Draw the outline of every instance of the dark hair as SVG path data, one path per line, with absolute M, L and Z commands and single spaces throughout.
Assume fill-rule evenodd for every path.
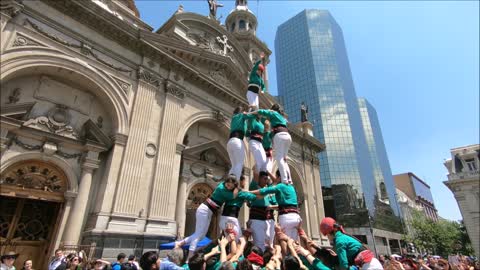
M 131 261 L 131 260 L 135 260 L 135 255 L 132 254 L 128 256 L 128 260 Z
M 264 177 L 264 176 L 268 177 L 268 173 L 265 171 L 260 171 L 259 176 L 260 177 Z
M 63 253 L 63 250 L 59 248 L 55 250 L 55 253 L 58 253 L 56 252 L 62 251 Z
M 236 184 L 235 185 L 236 188 L 238 186 L 238 182 L 236 176 L 232 174 L 231 174 L 229 175 L 228 175 L 224 182 L 226 183 L 230 183 L 229 182 Z
M 332 268 L 339 263 L 338 261 L 338 257 L 331 254 L 330 251 L 324 248 L 313 247 L 317 250 L 316 251 L 314 255 L 317 258 L 324 264 L 329 267 Z
M 119 253 L 117 256 L 117 260 L 120 260 L 125 258 L 128 256 L 124 253 Z
M 236 268 L 236 270 L 253 270 L 253 267 L 250 261 L 245 259 L 244 260 L 238 261 Z
M 291 255 L 287 255 L 284 259 L 284 263 L 285 269 L 292 270 L 299 270 L 300 268 L 300 264 L 296 257 L 295 257 Z
M 251 253 L 253 247 L 253 243 L 251 241 L 247 241 L 245 246 L 243 254 L 245 258 L 246 257 Z
M 234 270 L 235 268 L 233 267 L 233 263 L 229 261 L 224 261 L 226 262 L 222 262 L 220 267 L 219 270 Z
M 263 256 L 264 265 L 262 266 L 266 266 L 266 265 L 271 259 L 273 255 L 273 252 L 271 248 L 268 248 L 264 251 Z
M 279 170 L 277 170 L 275 174 L 276 177 L 280 177 L 281 175 Z
M 260 247 L 256 246 L 254 246 L 251 248 L 251 252 L 256 253 L 258 255 L 263 257 L 264 252 L 263 251 Z
M 144 270 L 149 270 L 151 269 L 153 264 L 157 264 L 156 263 L 158 259 L 158 255 L 156 251 L 147 251 L 149 252 L 145 252 L 140 259 L 139 263 L 141 268 Z
M 190 270 L 202 270 L 203 266 L 203 265 L 205 262 L 203 253 L 195 252 L 193 256 L 189 259 L 188 265 Z
M 239 113 L 243 111 L 243 106 L 239 106 L 235 108 L 233 112 L 234 115 Z
M 277 112 L 283 116 L 284 118 L 285 116 L 285 115 L 284 111 L 283 111 L 278 103 L 276 103 L 272 105 L 271 110 L 273 110 Z
M 67 257 L 67 261 L 66 268 L 69 269 L 72 265 L 73 260 L 74 258 L 78 258 L 78 262 L 79 264 L 82 263 L 83 260 L 80 256 L 75 253 L 71 253 L 70 255 L 69 253 L 70 258 Z

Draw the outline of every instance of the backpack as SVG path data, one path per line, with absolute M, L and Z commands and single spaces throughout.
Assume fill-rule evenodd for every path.
M 124 263 L 121 266 L 121 270 L 138 270 L 135 264 L 128 262 Z

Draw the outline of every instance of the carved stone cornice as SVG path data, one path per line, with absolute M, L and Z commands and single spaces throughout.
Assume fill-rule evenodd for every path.
M 187 94 L 187 90 L 182 87 L 179 85 L 170 81 L 166 81 L 165 86 L 165 92 L 168 94 L 172 95 L 177 98 L 181 99 L 185 99 L 185 98 Z
M 0 3 L 0 12 L 7 15 L 12 18 L 13 18 L 17 15 L 24 9 L 24 5 L 21 4 L 21 1 L 11 0 L 1 0 Z
M 176 153 L 178 154 L 182 154 L 184 149 L 186 148 L 186 146 L 182 144 L 177 144 L 176 147 Z
M 127 140 L 128 140 L 128 136 L 124 134 L 116 133 L 118 134 L 116 134 L 112 136 L 111 137 L 114 142 L 114 144 L 117 144 L 122 146 L 126 146 Z
M 158 76 L 153 73 L 142 67 L 140 67 L 137 72 L 138 78 L 138 79 L 150 84 L 156 87 L 158 87 L 163 80 L 162 78 Z

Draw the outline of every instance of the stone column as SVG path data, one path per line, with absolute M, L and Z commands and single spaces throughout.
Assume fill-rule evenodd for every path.
M 56 239 L 55 240 L 55 247 L 53 251 L 52 249 L 52 253 L 59 247 L 61 242 L 63 233 L 64 233 L 67 221 L 70 214 L 73 203 L 77 194 L 75 193 L 69 192 L 65 192 L 64 197 L 65 195 L 65 204 L 60 222 L 60 223 Z M 49 254 L 53 256 L 55 254 Z
M 88 152 L 87 157 L 82 165 L 82 173 L 79 187 L 77 196 L 73 204 L 73 207 L 70 214 L 67 222 L 66 229 L 64 234 L 63 239 L 64 244 L 70 245 L 74 245 L 79 244 L 80 237 L 85 218 L 88 205 L 88 200 L 90 193 L 90 187 L 91 189 L 93 171 L 98 167 L 99 162 L 97 158 L 99 153 L 90 151 Z
M 5 27 L 9 21 L 17 15 L 23 10 L 24 6 L 17 1 L 13 0 L 2 0 L 0 3 L 0 31 L 1 35 L 0 44 L 0 51 L 3 52 L 3 51 L 6 46 L 5 42 L 6 42 L 10 39 L 6 37 L 11 33 L 5 32 L 4 33 Z
M 180 239 L 184 238 L 185 230 L 186 211 L 187 191 L 187 184 L 184 178 L 181 176 L 179 181 L 179 185 L 177 195 L 177 204 L 175 216 L 175 220 L 177 221 L 177 235 Z
M 126 145 L 125 154 L 121 168 L 120 177 L 117 185 L 116 200 L 113 208 L 113 212 L 124 216 L 137 217 L 142 208 L 141 203 L 144 198 L 142 194 L 135 194 L 139 190 L 142 180 L 138 178 L 142 173 L 142 169 L 145 156 L 145 151 L 149 128 L 150 116 L 155 100 L 155 95 L 161 79 L 143 68 L 138 71 L 139 81 L 134 105 L 133 106 L 130 130 L 127 144 Z M 132 192 L 136 195 L 132 197 Z
M 152 218 L 168 219 L 173 220 L 175 217 L 175 209 L 177 205 L 177 193 L 179 174 L 181 159 L 181 155 L 176 154 L 176 143 L 177 131 L 174 127 L 178 126 L 179 116 L 183 101 L 186 95 L 186 90 L 171 81 L 167 81 L 165 85 L 166 97 L 159 135 L 158 147 L 159 151 L 157 155 L 156 165 L 151 194 L 152 194 L 150 204 L 148 216 Z
M 109 218 L 112 211 L 113 201 L 115 197 L 115 190 L 118 182 L 118 178 L 124 153 L 127 137 L 126 135 L 120 134 L 116 134 L 114 137 L 114 144 L 109 155 L 106 166 L 106 170 L 102 180 L 101 192 L 98 193 L 96 202 L 95 211 L 97 213 L 97 217 L 95 227 L 96 230 L 103 230 L 107 229 Z

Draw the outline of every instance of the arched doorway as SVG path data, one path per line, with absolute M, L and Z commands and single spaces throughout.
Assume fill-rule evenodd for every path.
M 37 266 L 45 265 L 57 230 L 64 199 L 63 195 L 67 188 L 67 178 L 64 172 L 56 166 L 50 163 L 38 160 L 26 160 L 13 164 L 0 173 L 0 212 L 0 254 L 10 251 L 14 251 L 20 254 L 15 266 L 20 269 L 24 260 L 34 258 Z
M 185 231 L 185 237 L 194 233 L 195 229 L 196 218 L 195 217 L 197 208 L 213 193 L 213 189 L 208 184 L 204 183 L 200 183 L 193 186 L 190 191 L 187 200 L 186 218 Z M 216 237 L 218 229 L 217 215 L 213 215 L 210 224 L 207 235 L 211 239 L 217 238 Z

